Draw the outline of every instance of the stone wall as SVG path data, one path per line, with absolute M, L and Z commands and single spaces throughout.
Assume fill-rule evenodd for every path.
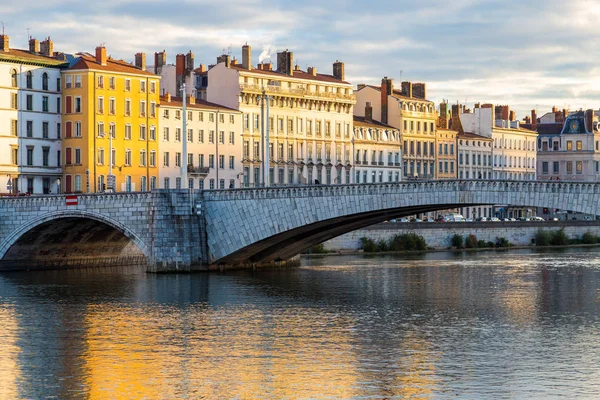
M 357 250 L 361 248 L 360 237 L 367 237 L 374 240 L 388 240 L 399 234 L 413 233 L 423 236 L 428 246 L 437 249 L 447 249 L 451 247 L 451 238 L 455 233 L 465 237 L 472 233 L 479 240 L 495 242 L 497 237 L 504 237 L 515 246 L 528 246 L 532 244 L 538 230 L 553 231 L 563 229 L 569 238 L 579 238 L 588 231 L 600 237 L 600 221 L 570 221 L 568 222 L 519 222 L 459 223 L 385 223 L 358 230 L 339 236 L 324 243 L 325 250 L 334 251 L 340 251 Z

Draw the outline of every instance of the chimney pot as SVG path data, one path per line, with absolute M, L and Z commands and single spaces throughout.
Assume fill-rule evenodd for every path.
M 289 76 L 293 76 L 294 69 L 293 56 L 293 52 L 287 50 L 277 53 L 277 72 L 280 73 L 285 74 Z
M 242 48 L 242 67 L 247 70 L 251 70 L 252 68 L 252 61 L 251 48 L 252 47 L 247 44 L 245 44 Z
M 7 52 L 9 52 L 9 36 L 4 34 L 3 34 L 1 35 L 0 36 L 0 51 Z
M 38 40 L 33 38 L 30 38 L 29 43 L 29 51 L 33 53 L 39 53 L 40 51 L 40 44 Z
M 53 43 L 49 36 L 45 40 L 40 43 L 40 53 L 48 57 L 52 57 L 54 56 Z
M 156 52 L 155 54 L 154 73 L 157 75 L 161 75 L 162 71 L 162 67 L 166 64 L 166 51 L 164 50 L 161 52 Z
M 345 81 L 345 66 L 343 62 L 337 61 L 333 64 L 333 76 L 337 79 L 341 81 Z
M 316 67 L 309 67 L 307 72 L 312 75 L 315 76 L 317 75 L 317 71 Z
M 103 46 L 100 46 L 96 47 L 96 62 L 103 66 L 106 66 L 107 64 L 106 48 Z
M 135 65 L 136 67 L 142 69 L 140 70 L 146 71 L 146 54 L 144 53 L 136 53 L 135 56 Z

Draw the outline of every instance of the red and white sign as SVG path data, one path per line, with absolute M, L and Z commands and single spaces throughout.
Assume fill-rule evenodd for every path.
M 78 197 L 76 196 L 66 196 L 66 206 L 74 206 L 78 205 Z

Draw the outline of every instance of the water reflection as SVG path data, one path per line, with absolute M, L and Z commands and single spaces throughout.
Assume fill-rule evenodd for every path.
M 361 397 L 391 398 L 472 397 L 591 397 L 600 390 L 599 292 L 600 253 L 578 250 L 559 253 L 510 252 L 506 253 L 449 254 L 437 253 L 402 260 L 392 257 L 334 257 L 306 260 L 302 268 L 219 275 L 152 276 L 138 269 L 67 271 L 6 274 L 0 280 L 0 398 L 256 398 L 338 398 Z

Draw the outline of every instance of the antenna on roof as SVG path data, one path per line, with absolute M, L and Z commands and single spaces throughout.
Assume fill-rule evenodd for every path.
M 228 53 L 227 53 L 230 57 L 232 53 L 232 45 L 230 44 L 228 48 Z
M 5 25 L 3 21 L 0 21 L 0 22 L 2 25 L 2 33 L 3 37 L 5 32 L 4 31 L 4 25 Z
M 31 38 L 30 32 L 31 28 L 26 28 L 26 29 L 28 33 L 28 39 L 32 39 Z M 4 32 L 3 33 L 4 35 Z
M 402 81 L 403 70 L 400 70 L 399 73 L 399 80 Z

